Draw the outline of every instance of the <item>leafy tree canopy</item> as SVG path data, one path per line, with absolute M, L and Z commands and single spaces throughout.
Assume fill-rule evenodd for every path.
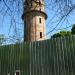
M 2 34 L 0 34 L 0 45 L 2 45 L 6 40 L 4 35 Z
M 72 34 L 75 34 L 75 24 L 73 24 L 71 31 Z
M 71 32 L 69 31 L 60 31 L 59 33 L 55 33 L 52 37 L 51 35 L 51 38 L 62 37 L 66 36 L 71 35 Z

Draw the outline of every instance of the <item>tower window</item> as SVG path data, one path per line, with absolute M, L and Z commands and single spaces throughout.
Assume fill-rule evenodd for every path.
M 39 5 L 41 5 L 41 4 L 40 0 L 39 1 Z
M 41 7 L 40 10 L 41 12 Z
M 42 32 L 40 32 L 40 38 L 42 38 Z
M 41 18 L 39 18 L 39 23 L 41 23 Z
M 31 5 L 32 7 L 32 2 Z

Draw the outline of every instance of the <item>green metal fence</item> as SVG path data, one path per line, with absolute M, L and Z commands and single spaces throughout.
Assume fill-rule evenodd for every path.
M 17 71 L 20 71 L 20 75 L 75 75 L 75 71 L 74 73 L 75 69 L 75 36 L 67 36 L 65 37 L 64 37 L 52 39 L 41 41 L 32 42 L 28 43 L 17 44 L 15 45 L 1 46 L 0 49 L 0 75 L 15 75 L 16 70 Z

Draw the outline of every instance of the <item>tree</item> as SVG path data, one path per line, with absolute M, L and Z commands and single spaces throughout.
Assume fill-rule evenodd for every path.
M 61 34 L 59 33 L 57 33 L 52 36 L 50 37 L 52 38 L 61 37 Z
M 71 31 L 72 34 L 75 34 L 75 24 L 73 24 Z
M 6 40 L 3 34 L 0 34 L 0 45 L 4 44 L 4 43 Z
M 51 38 L 62 37 L 66 36 L 71 35 L 71 32 L 69 31 L 60 31 L 59 33 L 55 33 L 55 34 L 51 36 Z

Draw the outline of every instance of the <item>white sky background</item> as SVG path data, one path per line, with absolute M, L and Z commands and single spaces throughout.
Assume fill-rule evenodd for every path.
M 19 2 L 16 4 L 15 3 L 16 0 L 15 0 L 14 1 L 12 5 L 11 2 L 8 2 L 9 0 L 4 0 L 7 1 L 8 6 L 10 6 L 10 9 L 12 10 L 7 11 L 7 7 L 5 6 L 3 2 L 0 2 L 0 34 L 4 34 L 7 39 L 8 39 L 8 43 L 12 43 L 16 41 L 18 37 L 19 38 L 21 39 L 18 39 L 18 41 L 23 39 L 23 22 L 21 18 L 21 17 L 23 10 L 22 3 L 23 3 L 22 0 L 21 1 L 20 3 L 19 1 L 21 0 L 17 0 Z M 50 36 L 57 32 L 59 32 L 61 30 L 70 30 L 73 23 L 74 25 L 75 23 L 75 11 L 73 11 L 65 18 L 59 23 L 59 22 L 61 15 L 57 13 L 56 14 L 57 8 L 56 10 L 57 6 L 52 6 L 52 3 L 50 3 L 50 0 L 45 0 L 46 2 L 45 6 L 47 15 L 48 15 L 48 17 L 46 21 L 46 35 L 44 35 L 48 38 L 50 38 Z M 75 1 L 73 0 L 72 0 L 74 4 L 75 4 Z M 20 9 L 17 9 L 17 5 L 19 8 Z M 13 1 L 11 0 L 9 1 Z M 10 15 L 9 13 L 10 11 Z M 12 11 L 12 15 L 11 13 Z M 18 4 L 19 3 L 21 4 Z M 68 27 L 70 28 L 67 28 Z M 64 28 L 66 29 L 63 29 Z

